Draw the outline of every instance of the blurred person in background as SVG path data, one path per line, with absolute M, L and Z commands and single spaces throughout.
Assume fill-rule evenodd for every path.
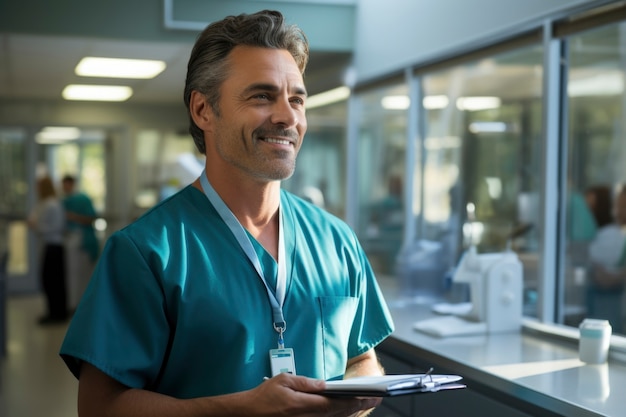
M 48 177 L 42 177 L 37 182 L 37 188 L 38 202 L 28 218 L 28 225 L 38 235 L 40 246 L 40 270 L 41 284 L 45 296 L 47 311 L 45 315 L 39 319 L 39 323 L 44 325 L 64 322 L 67 318 L 66 270 L 64 244 L 65 216 L 63 206 L 56 193 L 52 180 Z
M 75 309 L 88 283 L 99 254 L 99 245 L 95 231 L 94 224 L 97 215 L 91 199 L 87 194 L 79 191 L 76 186 L 76 178 L 70 175 L 65 175 L 62 180 L 64 194 L 63 205 L 66 213 L 67 227 L 66 241 L 68 280 L 68 305 L 71 311 Z
M 622 306 L 626 277 L 626 186 L 617 194 L 613 204 L 611 187 L 605 186 L 595 186 L 588 189 L 586 193 L 586 199 L 597 223 L 598 229 L 589 246 L 589 257 L 591 273 L 591 281 L 588 291 L 588 310 L 587 317 L 609 320 L 614 332 L 623 332 Z

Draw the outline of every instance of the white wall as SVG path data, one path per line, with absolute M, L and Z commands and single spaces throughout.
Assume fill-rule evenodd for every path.
M 382 0 L 360 0 L 357 10 L 357 26 L 354 64 L 359 82 L 380 76 L 408 66 L 432 60 L 457 50 L 465 45 L 481 42 L 491 36 L 499 36 L 515 27 L 522 26 L 543 17 L 588 3 L 602 3 L 592 0 Z

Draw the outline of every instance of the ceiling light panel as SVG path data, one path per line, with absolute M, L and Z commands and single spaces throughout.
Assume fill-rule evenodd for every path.
M 403 95 L 395 95 L 393 96 L 386 96 L 382 98 L 381 103 L 382 107 L 389 110 L 405 110 L 409 108 L 410 104 L 410 97 Z
M 485 96 L 479 96 L 475 97 L 459 97 L 456 102 L 457 108 L 462 111 L 475 111 L 495 109 L 499 108 L 501 105 L 501 100 L 499 97 Z
M 333 89 L 314 95 L 308 97 L 305 102 L 307 109 L 311 109 L 328 105 L 344 100 L 348 99 L 350 95 L 350 90 L 347 86 L 344 86 Z
M 165 62 L 157 60 L 127 59 L 92 57 L 85 57 L 79 63 L 75 69 L 75 73 L 80 76 L 91 77 L 121 78 L 138 79 L 147 79 L 154 78 L 164 70 L 166 66 Z
M 131 96 L 133 92 L 131 88 L 127 86 L 116 86 L 94 85 L 81 85 L 73 84 L 65 87 L 62 93 L 63 98 L 67 100 L 98 101 L 125 101 Z
M 74 127 L 56 127 L 50 126 L 44 128 L 36 134 L 36 142 L 40 144 L 57 144 L 75 140 L 79 138 L 81 134 L 80 128 Z

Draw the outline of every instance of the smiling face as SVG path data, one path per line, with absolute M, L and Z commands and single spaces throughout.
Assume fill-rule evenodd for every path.
M 228 76 L 220 88 L 220 98 L 217 112 L 213 112 L 208 105 L 203 109 L 209 121 L 204 129 L 206 133 L 207 154 L 207 166 L 215 164 L 225 171 L 235 169 L 238 173 L 266 182 L 289 178 L 295 169 L 296 157 L 301 146 L 307 125 L 304 106 L 306 95 L 303 78 L 293 58 L 288 51 L 284 50 L 244 46 L 236 46 L 228 56 Z

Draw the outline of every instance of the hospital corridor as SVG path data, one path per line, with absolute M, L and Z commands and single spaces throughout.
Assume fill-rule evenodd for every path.
M 76 403 L 78 386 L 77 381 L 67 369 L 58 354 L 68 323 L 40 326 L 37 321 L 44 310 L 44 300 L 42 295 L 32 295 L 12 296 L 7 301 L 7 337 L 6 356 L 0 359 L 0 417 L 77 417 Z

